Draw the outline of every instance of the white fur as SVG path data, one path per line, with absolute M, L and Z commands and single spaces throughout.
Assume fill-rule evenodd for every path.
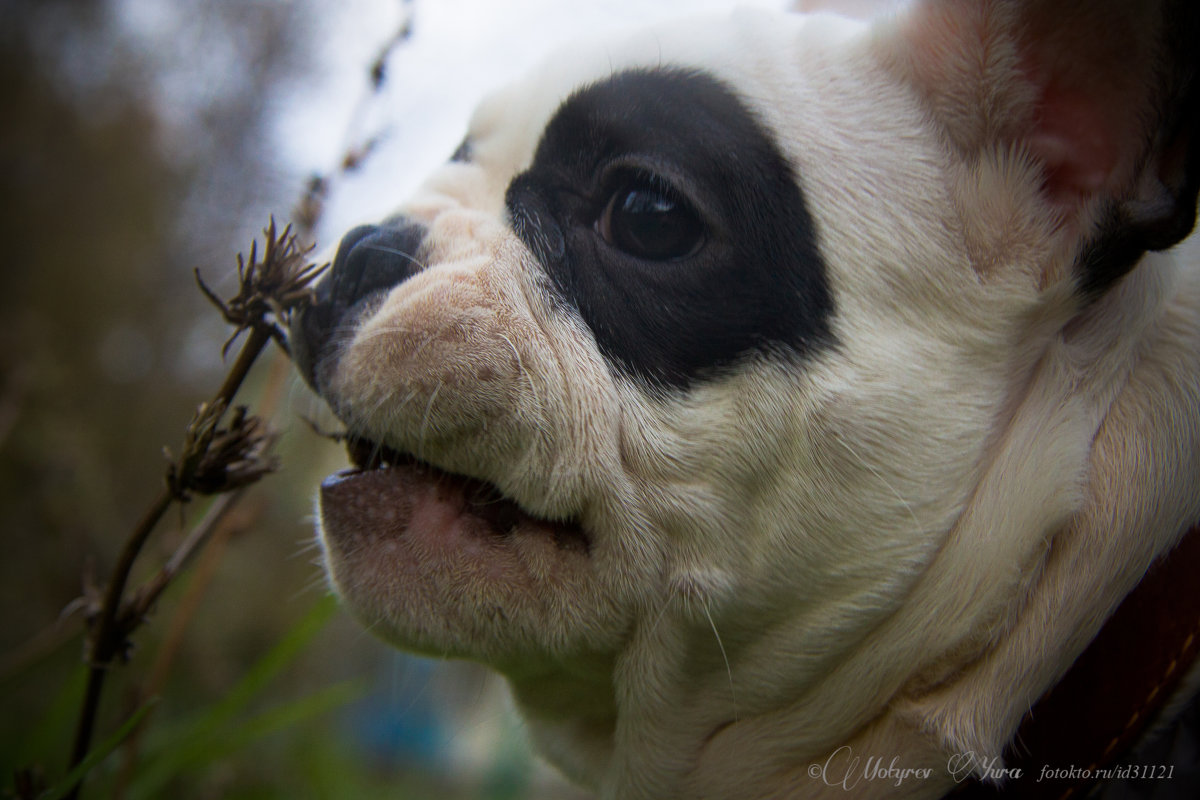
M 378 552 L 327 550 L 331 579 L 356 613 L 400 645 L 484 659 L 505 672 L 548 758 L 605 798 L 846 796 L 809 775 L 841 747 L 934 770 L 927 781 L 859 784 L 855 796 L 937 797 L 953 785 L 944 767 L 954 754 L 999 755 L 1028 706 L 1063 672 L 1152 560 L 1200 513 L 1200 273 L 1193 253 L 1155 254 L 1096 304 L 1081 308 L 1069 270 L 1088 213 L 1071 218 L 1039 196 L 1040 171 L 1022 146 L 993 139 L 987 124 L 932 96 L 907 52 L 904 24 L 743 12 L 730 19 L 672 27 L 585 54 L 574 48 L 532 79 L 485 102 L 472 123 L 473 161 L 445 166 L 402 211 L 430 227 L 430 268 L 398 287 L 358 328 L 340 363 L 332 392 L 340 411 L 374 436 L 445 468 L 490 481 L 534 514 L 580 518 L 593 543 L 590 555 L 564 554 L 521 540 L 503 580 L 490 579 L 462 553 L 423 552 L 419 573 L 390 576 Z M 609 369 L 591 337 L 534 291 L 541 267 L 503 222 L 503 193 L 510 179 L 529 164 L 543 124 L 573 87 L 628 65 L 700 66 L 733 86 L 779 139 L 797 173 L 819 233 L 837 309 L 833 324 L 838 343 L 801 366 L 761 357 L 682 396 L 653 394 Z M 1020 113 L 1028 99 L 1014 78 L 1004 113 Z M 938 80 L 983 80 L 960 65 Z M 482 618 L 492 605 L 504 609 L 504 626 Z

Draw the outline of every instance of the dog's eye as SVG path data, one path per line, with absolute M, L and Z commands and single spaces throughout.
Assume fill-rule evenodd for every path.
M 704 242 L 705 236 L 704 224 L 694 210 L 668 185 L 659 179 L 648 176 L 635 176 L 614 191 L 596 224 L 598 232 L 608 244 L 628 254 L 641 259 L 656 261 L 677 260 L 694 254 Z

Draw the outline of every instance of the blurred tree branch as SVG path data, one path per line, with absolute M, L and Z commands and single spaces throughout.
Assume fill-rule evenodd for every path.
M 411 39 L 413 31 L 413 0 L 400 0 L 403 11 L 400 23 L 393 33 L 381 46 L 368 68 L 366 84 L 347 125 L 339 159 L 336 165 L 325 173 L 314 173 L 307 180 L 304 191 L 292 215 L 301 241 L 312 242 L 329 197 L 338 182 L 348 174 L 359 170 L 381 143 L 383 134 L 377 133 L 363 136 L 359 130 L 362 120 L 371 104 L 381 96 L 388 77 L 387 64 L 396 49 Z

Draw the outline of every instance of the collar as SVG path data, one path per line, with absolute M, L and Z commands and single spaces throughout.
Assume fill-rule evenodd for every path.
M 952 793 L 953 800 L 985 800 L 989 798 L 1020 798 L 1024 800 L 1070 800 L 1083 797 L 1105 775 L 1097 771 L 1126 766 L 1120 761 L 1148 730 L 1200 653 L 1200 523 L 1186 532 L 1174 549 L 1158 559 L 1101 629 L 1093 641 L 1062 678 L 1025 716 L 1005 756 L 1006 767 L 1021 767 L 1021 776 L 999 787 L 973 782 Z M 1043 769 L 1054 770 L 1053 777 L 1044 775 Z

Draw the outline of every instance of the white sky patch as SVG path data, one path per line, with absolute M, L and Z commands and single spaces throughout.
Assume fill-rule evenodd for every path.
M 388 63 L 388 81 L 351 141 L 361 141 L 379 132 L 385 137 L 362 171 L 349 176 L 333 193 L 318 234 L 322 249 L 335 244 L 341 233 L 357 224 L 376 221 L 390 213 L 436 166 L 447 159 L 463 137 L 469 115 L 483 95 L 522 74 L 563 43 L 673 18 L 732 9 L 740 4 L 784 8 L 782 0 L 504 0 L 416 0 L 413 36 L 395 51 Z M 304 172 L 328 173 L 337 163 L 346 149 L 348 125 L 365 90 L 369 65 L 399 24 L 404 10 L 398 0 L 331 0 L 326 38 L 315 53 L 319 78 L 285 102 L 274 132 L 288 160 Z

